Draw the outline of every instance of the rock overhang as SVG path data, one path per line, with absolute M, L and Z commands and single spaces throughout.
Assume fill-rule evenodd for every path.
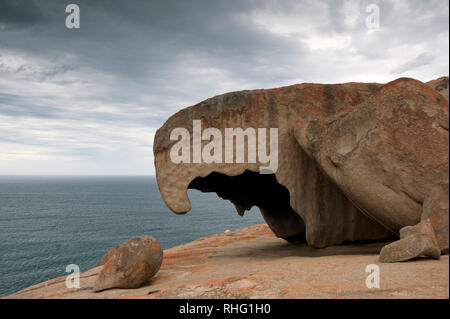
M 393 172 L 384 173 L 383 181 L 373 175 L 380 174 L 371 167 L 367 176 L 357 176 L 351 172 L 350 163 L 364 175 L 364 171 L 355 160 L 370 162 L 364 152 L 372 154 L 377 145 L 373 141 L 386 139 L 383 134 L 393 134 L 387 128 L 381 132 L 378 128 L 382 122 L 380 118 L 395 110 L 402 112 L 402 104 L 416 105 L 430 115 L 431 122 L 447 129 L 447 134 L 430 130 L 439 141 L 435 143 L 440 153 L 445 149 L 445 142 L 448 138 L 448 92 L 444 89 L 449 77 L 444 77 L 425 84 L 413 79 L 401 78 L 384 85 L 375 83 L 350 83 L 330 85 L 302 84 L 275 89 L 232 92 L 208 99 L 173 115 L 156 133 L 154 146 L 156 174 L 162 197 L 170 209 L 176 213 L 185 213 L 190 210 L 187 188 L 207 189 L 211 174 L 237 179 L 251 172 L 257 174 L 264 163 L 189 163 L 173 164 L 170 159 L 170 150 L 175 142 L 169 138 L 173 128 L 182 127 L 194 134 L 194 120 L 201 121 L 202 127 L 212 127 L 225 134 L 225 129 L 239 127 L 244 130 L 254 128 L 278 128 L 278 169 L 274 175 L 276 183 L 287 190 L 289 201 L 278 202 L 282 208 L 285 202 L 299 219 L 298 233 L 305 232 L 306 241 L 313 246 L 321 247 L 349 240 L 367 240 L 391 237 L 398 234 L 400 228 L 417 223 L 420 219 L 421 205 L 426 193 L 433 183 L 445 182 L 434 176 L 430 179 L 425 179 L 427 186 L 420 190 L 407 185 L 409 180 L 397 183 L 391 180 Z M 284 238 L 290 237 L 278 230 L 287 227 L 278 225 L 276 216 L 282 214 L 273 209 L 268 212 L 261 208 L 264 217 L 274 232 Z M 250 202 L 242 196 L 231 199 L 240 214 L 249 207 Z M 378 207 L 373 200 L 366 200 L 367 196 L 380 200 L 384 191 L 387 196 L 387 209 Z M 438 172 L 448 172 L 448 158 L 444 158 L 432 169 Z M 412 212 L 391 216 L 393 211 L 402 205 Z M 377 186 L 375 195 L 368 194 L 367 185 L 372 179 Z M 417 124 L 429 125 L 420 119 Z M 199 186 L 196 180 L 203 180 L 203 185 Z M 384 154 L 379 160 L 386 161 Z M 189 145 L 191 152 L 196 147 Z M 387 158 L 398 156 L 390 154 Z M 200 143 L 209 143 L 207 139 Z M 422 158 L 424 164 L 428 158 Z M 266 133 L 268 145 L 270 141 Z

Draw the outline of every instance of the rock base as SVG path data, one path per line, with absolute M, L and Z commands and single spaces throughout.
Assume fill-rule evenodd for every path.
M 441 256 L 440 260 L 424 259 L 420 258 L 400 263 L 379 263 L 378 254 L 386 242 L 342 245 L 318 249 L 311 248 L 301 243 L 290 243 L 275 237 L 266 225 L 256 225 L 249 227 L 201 238 L 190 243 L 164 250 L 164 258 L 160 271 L 145 285 L 137 289 L 112 289 L 94 294 L 93 286 L 102 266 L 94 268 L 81 274 L 80 289 L 66 289 L 64 276 L 25 289 L 6 298 L 445 298 L 449 298 L 449 260 L 448 255 Z M 366 288 L 366 278 L 371 274 L 365 272 L 368 264 L 378 264 L 380 271 L 380 288 Z

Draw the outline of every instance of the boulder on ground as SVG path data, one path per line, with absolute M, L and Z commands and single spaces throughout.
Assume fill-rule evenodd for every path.
M 137 288 L 146 282 L 156 274 L 162 264 L 163 252 L 160 245 L 156 239 L 150 236 L 142 236 L 132 238 L 125 242 L 115 247 L 102 257 L 98 264 L 103 266 L 94 285 L 94 290 L 96 292 L 111 288 Z

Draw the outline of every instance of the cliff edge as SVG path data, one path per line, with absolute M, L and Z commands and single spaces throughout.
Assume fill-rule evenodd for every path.
M 93 290 L 94 282 L 102 266 L 96 267 L 80 274 L 80 289 L 68 289 L 65 285 L 65 277 L 59 277 L 30 287 L 5 298 L 210 298 L 449 298 L 449 264 L 448 255 L 442 256 L 440 260 L 418 259 L 402 263 L 388 264 L 378 262 L 378 254 L 385 242 L 377 242 L 332 246 L 321 249 L 312 248 L 303 243 L 289 243 L 280 238 L 276 238 L 267 225 L 262 224 L 197 239 L 192 242 L 165 250 L 163 262 L 160 271 L 145 285 L 137 289 L 110 289 L 96 294 Z M 380 272 L 380 288 L 367 288 L 366 280 L 370 273 L 366 272 L 366 267 L 371 264 L 379 265 Z

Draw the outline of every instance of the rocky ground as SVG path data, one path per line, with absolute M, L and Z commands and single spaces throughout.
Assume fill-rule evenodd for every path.
M 371 243 L 334 246 L 322 249 L 315 249 L 302 244 L 290 244 L 274 236 L 266 225 L 255 225 L 250 227 L 201 238 L 190 243 L 175 247 L 164 251 L 163 264 L 158 274 L 142 287 L 137 289 L 112 289 L 97 293 L 93 292 L 93 284 L 102 266 L 94 268 L 81 274 L 80 289 L 68 289 L 65 285 L 65 277 L 61 277 L 29 287 L 6 298 L 449 298 L 449 255 L 441 256 L 440 260 L 417 259 L 400 263 L 378 263 L 378 254 L 384 243 Z M 365 283 L 368 275 L 365 267 L 370 264 L 377 264 L 380 268 L 380 288 L 367 288 Z

